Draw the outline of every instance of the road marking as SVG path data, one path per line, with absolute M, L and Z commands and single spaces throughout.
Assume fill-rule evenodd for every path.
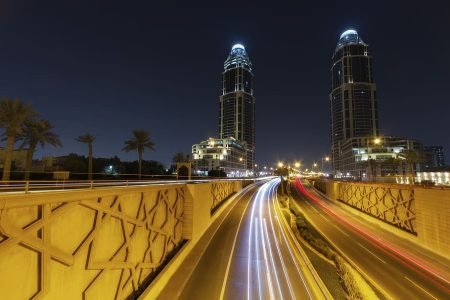
M 348 237 L 350 237 L 350 236 L 336 225 L 334 224 L 332 224 L 336 229 L 340 231 L 340 232 Z
M 385 264 L 386 264 L 386 262 L 371 251 L 367 248 L 358 242 L 358 245 L 374 256 L 376 258 Z
M 241 224 L 251 200 L 252 199 L 250 199 L 247 204 L 241 217 L 234 239 L 233 243 L 232 248 L 228 262 L 224 279 L 222 286 L 220 297 L 219 299 L 223 300 L 227 280 L 231 264 L 231 262 L 234 252 L 235 247 Z M 221 224 L 218 226 L 220 227 L 225 219 L 234 207 L 243 197 L 247 192 L 251 190 L 250 187 L 248 190 L 244 192 L 240 198 L 228 212 L 224 219 L 223 219 Z M 255 193 L 253 193 L 252 197 Z
M 327 222 L 331 224 L 333 226 L 343 234 L 348 237 L 351 237 L 348 234 L 341 229 L 335 224 L 326 218 L 326 217 L 319 213 L 318 215 Z
M 414 285 L 420 289 L 434 299 L 438 300 L 438 298 L 437 298 L 431 294 L 426 290 L 422 287 L 407 277 L 405 276 L 403 277 L 406 279 Z

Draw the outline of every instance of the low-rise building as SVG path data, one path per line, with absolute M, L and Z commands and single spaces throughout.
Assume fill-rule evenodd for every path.
M 370 136 L 368 137 L 356 137 L 345 140 L 342 144 L 340 156 L 341 158 L 341 168 L 336 175 L 338 177 L 347 177 L 360 180 L 370 180 L 376 177 L 382 177 L 400 175 L 404 174 L 410 171 L 416 171 L 420 170 L 421 157 L 423 156 L 423 146 L 419 141 L 412 139 L 407 139 L 399 137 L 386 136 L 375 138 Z M 416 153 L 416 158 L 412 160 L 410 153 Z
M 28 149 L 17 149 L 12 152 L 12 161 L 16 169 L 19 170 L 23 171 L 25 168 L 27 156 L 27 153 Z M 4 148 L 0 148 L 0 167 L 3 168 L 6 154 L 6 152 Z
M 210 138 L 192 146 L 192 161 L 196 174 L 204 175 L 208 175 L 209 172 L 213 170 L 223 170 L 229 177 L 238 177 L 247 175 L 247 159 L 246 155 L 247 151 L 245 142 L 239 141 L 232 137 L 220 139 Z

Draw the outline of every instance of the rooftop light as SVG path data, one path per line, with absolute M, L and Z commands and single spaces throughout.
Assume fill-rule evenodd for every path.
M 356 34 L 357 36 L 357 31 L 350 29 L 348 30 L 347 30 L 341 34 L 340 38 L 344 38 L 342 37 L 352 34 Z
M 231 50 L 240 49 L 246 50 L 245 49 L 245 47 L 241 44 L 235 44 L 232 48 Z

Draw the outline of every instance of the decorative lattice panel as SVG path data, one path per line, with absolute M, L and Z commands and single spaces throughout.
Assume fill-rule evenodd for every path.
M 68 193 L 61 193 L 60 202 L 51 201 L 43 197 L 24 202 L 23 206 L 17 205 L 7 208 L 7 202 L 0 202 L 0 293 L 4 299 L 27 299 L 34 298 L 57 299 L 123 299 L 132 295 L 161 264 L 172 250 L 182 242 L 182 221 L 186 190 L 185 186 L 175 187 L 127 192 L 123 190 L 103 197 L 98 191 L 93 199 L 90 193 L 72 195 Z
M 413 234 L 417 234 L 416 229 L 416 218 L 415 209 L 414 190 L 411 188 L 401 188 L 397 186 L 383 185 L 374 185 L 350 183 L 343 183 L 339 183 L 338 200 L 343 202 L 368 214 L 402 229 Z
M 234 191 L 234 182 L 228 181 L 220 181 L 216 182 L 213 182 L 211 186 L 211 191 L 212 199 L 211 210 L 212 210 L 224 200 L 231 195 Z

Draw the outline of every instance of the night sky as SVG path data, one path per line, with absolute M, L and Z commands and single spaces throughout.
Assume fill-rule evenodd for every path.
M 329 102 L 331 56 L 341 33 L 350 28 L 355 29 L 369 46 L 374 59 L 374 73 L 377 89 L 381 133 L 416 138 L 429 145 L 442 145 L 446 148 L 447 164 L 450 160 L 450 8 L 446 1 L 337 1 L 271 1 L 264 5 L 259 2 L 231 1 L 74 1 L 35 1 L 8 0 L 0 2 L 0 96 L 18 97 L 32 104 L 44 117 L 52 122 L 64 145 L 62 149 L 47 147 L 35 153 L 37 158 L 43 155 L 86 154 L 87 146 L 75 141 L 76 137 L 88 132 L 95 135 L 94 157 L 110 157 L 116 155 L 126 160 L 136 160 L 137 153 L 123 153 L 121 149 L 134 128 L 142 128 L 150 131 L 156 146 L 156 152 L 146 152 L 144 157 L 168 164 L 175 152 L 190 153 L 192 144 L 218 134 L 218 108 L 223 64 L 234 42 L 244 44 L 254 66 L 256 106 L 256 146 L 257 162 L 261 164 L 273 163 L 280 159 L 300 159 L 308 164 L 330 153 Z

